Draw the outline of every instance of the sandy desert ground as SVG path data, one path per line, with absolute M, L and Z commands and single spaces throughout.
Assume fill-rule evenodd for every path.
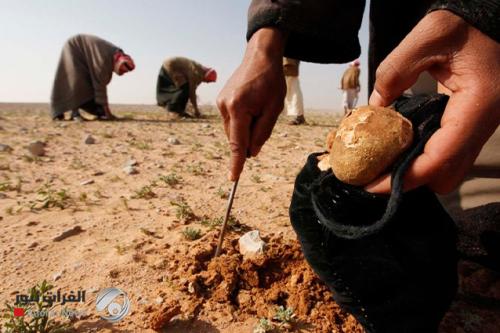
M 225 260 L 211 260 L 217 234 L 224 212 L 230 185 L 226 178 L 229 152 L 220 119 L 215 111 L 205 106 L 202 120 L 171 121 L 161 109 L 151 106 L 116 106 L 112 108 L 122 120 L 113 122 L 51 122 L 48 116 L 48 106 L 41 104 L 0 104 L 0 142 L 13 149 L 0 153 L 0 304 L 14 303 L 16 296 L 45 279 L 62 292 L 86 290 L 86 302 L 75 307 L 86 313 L 72 323 L 77 332 L 153 332 L 156 325 L 163 332 L 252 332 L 260 318 L 272 318 L 278 305 L 293 306 L 297 316 L 295 326 L 288 331 L 307 332 L 363 332 L 355 320 L 343 312 L 331 301 L 329 293 L 304 263 L 289 222 L 288 208 L 295 177 L 309 153 L 324 150 L 324 140 L 328 132 L 337 125 L 339 118 L 330 114 L 306 114 L 308 126 L 288 126 L 284 118 L 280 120 L 270 140 L 258 157 L 247 161 L 232 210 L 233 218 L 225 245 Z M 481 311 L 467 310 L 458 300 L 446 325 L 446 332 L 489 332 L 499 324 L 498 307 Z M 95 296 L 105 287 L 118 287 L 126 292 L 131 302 L 131 311 L 122 321 L 112 324 L 101 319 L 95 308 Z M 237 253 L 237 238 L 246 231 L 258 229 L 270 248 L 268 259 L 249 267 Z M 45 156 L 32 157 L 25 146 L 36 139 L 45 144 Z M 197 288 L 201 282 L 214 288 L 209 297 Z M 137 173 L 129 175 L 124 169 L 129 163 Z M 84 142 L 89 134 L 96 140 L 92 145 Z M 491 284 L 500 291 L 500 283 L 493 278 Z M 256 283 L 249 277 L 251 273 L 261 281 Z M 227 266 L 236 269 L 226 274 Z M 266 281 L 266 273 L 274 278 Z M 233 277 L 235 270 L 242 274 Z

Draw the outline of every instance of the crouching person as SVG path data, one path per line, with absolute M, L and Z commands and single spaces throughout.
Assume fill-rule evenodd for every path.
M 157 82 L 157 105 L 165 107 L 168 112 L 175 117 L 186 118 L 192 117 L 186 111 L 187 102 L 190 101 L 194 109 L 194 114 L 197 118 L 201 115 L 197 104 L 196 89 L 203 82 L 209 83 L 217 80 L 217 74 L 214 69 L 205 67 L 198 63 L 190 59 L 182 57 L 173 57 L 165 60 L 160 70 Z
M 55 77 L 51 97 L 52 120 L 65 120 L 64 113 L 71 110 L 71 120 L 82 120 L 79 109 L 86 111 L 101 120 L 110 120 L 115 118 L 109 109 L 107 93 L 107 86 L 111 81 L 113 72 L 120 76 L 134 69 L 135 65 L 131 57 L 123 52 L 120 48 L 96 36 L 80 34 L 67 40 L 63 47 Z

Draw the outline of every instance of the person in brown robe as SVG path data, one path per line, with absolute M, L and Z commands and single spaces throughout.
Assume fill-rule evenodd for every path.
M 187 102 L 190 101 L 194 109 L 194 115 L 199 118 L 200 114 L 197 102 L 196 91 L 197 87 L 203 82 L 209 83 L 217 80 L 217 74 L 214 69 L 205 67 L 193 60 L 183 57 L 173 57 L 165 60 L 160 70 L 157 83 L 157 105 L 165 107 L 168 112 L 177 117 L 184 117 L 189 118 L 190 116 L 186 111 Z
M 71 110 L 71 119 L 82 120 L 78 110 L 82 109 L 100 119 L 106 120 L 114 118 L 109 108 L 107 93 L 107 85 L 111 82 L 113 71 L 120 76 L 134 69 L 135 65 L 131 57 L 127 55 L 118 47 L 107 41 L 92 35 L 78 34 L 68 39 L 64 45 L 56 72 L 51 97 L 52 120 L 65 120 L 64 113 Z

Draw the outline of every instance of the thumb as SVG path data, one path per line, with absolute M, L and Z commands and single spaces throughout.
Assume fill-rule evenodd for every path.
M 417 80 L 420 74 L 437 62 L 445 60 L 444 55 L 440 56 L 437 52 L 441 47 L 434 35 L 436 34 L 435 28 L 424 18 L 405 38 L 384 60 L 377 69 L 374 90 L 371 95 L 369 101 L 369 105 L 382 106 L 386 106 L 390 104 L 406 90 L 412 86 Z

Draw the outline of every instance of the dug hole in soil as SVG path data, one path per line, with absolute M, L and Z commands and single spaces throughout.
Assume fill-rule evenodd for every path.
M 177 265 L 177 270 L 171 275 L 177 286 L 181 296 L 174 299 L 169 299 L 158 309 L 149 309 L 148 326 L 156 331 L 173 324 L 176 319 L 192 321 L 196 319 L 205 318 L 210 321 L 217 321 L 224 317 L 223 321 L 242 322 L 252 318 L 265 318 L 272 320 L 278 307 L 292 308 L 296 317 L 291 326 L 287 328 L 281 327 L 280 331 L 303 329 L 308 332 L 344 332 L 355 333 L 364 331 L 354 318 L 341 310 L 333 300 L 330 291 L 317 277 L 304 260 L 298 241 L 292 240 L 283 240 L 281 236 L 271 235 L 266 240 L 266 246 L 264 254 L 244 258 L 239 252 L 237 235 L 228 234 L 220 257 L 213 258 L 217 242 L 217 232 L 210 232 L 192 247 L 187 256 L 180 256 L 174 253 L 170 254 L 168 259 Z

